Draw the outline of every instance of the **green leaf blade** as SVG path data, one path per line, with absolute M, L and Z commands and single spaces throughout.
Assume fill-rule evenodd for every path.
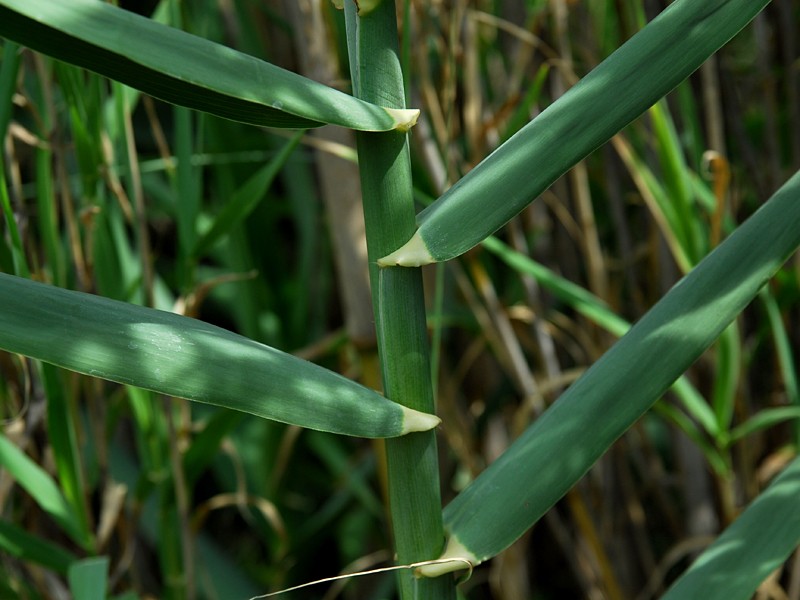
M 403 407 L 366 388 L 323 368 L 204 322 L 170 313 L 49 286 L 0 273 L 0 348 L 39 359 L 74 371 L 167 394 L 249 413 L 261 417 L 319 430 L 363 437 L 394 437 L 413 431 L 427 430 L 438 425 L 438 418 Z
M 411 126 L 416 119 L 417 111 L 392 111 L 361 101 L 341 92 L 237 51 L 96 0 L 72 0 L 65 2 L 46 0 L 1 0 L 0 5 L 0 36 L 116 80 L 166 101 L 237 121 L 264 126 L 305 129 L 328 123 L 364 131 L 384 131 Z
M 76 562 L 69 567 L 68 574 L 68 579 L 71 593 L 74 600 L 104 600 L 106 596 L 106 590 L 108 582 L 109 557 L 103 556 L 87 558 Z
M 215 218 L 210 228 L 196 243 L 192 253 L 193 257 L 198 258 L 210 250 L 213 245 L 226 235 L 252 212 L 260 201 L 303 137 L 303 132 L 298 132 L 293 138 L 289 140 L 273 159 L 268 162 L 245 182 L 241 187 L 236 190 Z
M 677 0 L 560 98 L 490 155 L 435 202 L 418 215 L 418 230 L 404 246 L 377 261 L 382 265 L 416 266 L 451 259 L 467 251 L 501 227 L 534 200 L 563 174 L 622 129 L 675 87 L 748 23 L 768 4 L 769 0 Z
M 800 244 L 800 176 L 799 172 L 744 224 L 663 297 L 640 321 L 551 406 L 512 446 L 445 508 L 445 525 L 451 536 L 445 558 L 462 556 L 476 563 L 496 555 L 516 540 L 570 489 L 615 440 L 649 409 L 671 384 L 703 353 Z M 423 568 L 424 574 L 437 575 L 443 568 Z
M 496 237 L 491 236 L 482 242 L 484 248 L 495 254 L 511 267 L 535 278 L 540 285 L 549 291 L 557 298 L 616 337 L 622 337 L 632 325 L 620 317 L 603 301 L 585 289 L 559 276 L 555 273 L 527 256 L 507 246 Z M 707 402 L 685 377 L 679 377 L 673 385 L 672 390 L 681 400 L 688 413 L 713 437 L 717 438 L 720 434 L 719 424 L 713 411 Z
M 81 528 L 81 522 L 50 475 L 5 436 L 0 433 L 0 464 L 54 521 L 74 540 L 86 550 L 92 547 L 93 541 L 89 532 Z
M 22 560 L 34 563 L 64 574 L 72 563 L 78 560 L 77 557 L 63 547 L 40 537 L 31 534 L 13 523 L 0 519 L 0 548 L 3 552 Z
M 717 540 L 701 554 L 688 570 L 678 579 L 661 600 L 679 600 L 687 598 L 703 598 L 707 600 L 745 600 L 751 598 L 762 581 L 781 565 L 800 543 L 800 513 L 797 509 L 797 499 L 800 495 L 800 458 L 795 458 L 792 462 Z

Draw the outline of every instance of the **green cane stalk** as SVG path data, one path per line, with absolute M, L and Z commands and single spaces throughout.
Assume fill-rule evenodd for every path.
M 408 143 L 404 132 L 358 133 L 357 138 L 373 299 L 385 393 L 391 400 L 420 411 L 434 413 L 434 402 L 430 374 L 430 364 L 421 273 L 419 269 L 379 269 L 374 262 L 413 234 L 415 222 Z M 398 564 L 406 564 L 438 557 L 444 542 L 435 433 L 412 434 L 386 444 L 391 516 Z M 349 51 L 355 96 L 368 102 L 380 102 L 392 108 L 406 108 L 398 48 L 395 4 L 393 0 L 385 0 L 368 12 L 359 10 L 353 0 L 346 0 L 345 5 Z M 413 574 L 403 572 L 399 577 L 401 598 L 447 599 L 455 597 L 455 586 L 451 577 L 415 581 Z

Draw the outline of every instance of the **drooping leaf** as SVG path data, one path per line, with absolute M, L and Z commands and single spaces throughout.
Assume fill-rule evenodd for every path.
M 43 53 L 99 73 L 169 102 L 234 120 L 264 126 L 305 129 L 326 124 L 334 124 L 358 130 L 377 131 L 409 128 L 415 123 L 418 111 L 388 109 L 367 103 L 339 91 L 230 48 L 165 25 L 97 0 L 0 0 L 0 36 Z
M 92 545 L 91 534 L 82 528 L 80 520 L 73 512 L 71 507 L 56 483 L 48 473 L 5 436 L 0 433 L 0 467 L 7 471 L 26 492 L 30 495 L 43 511 L 49 515 L 68 535 L 85 549 L 89 549 Z
M 0 348 L 35 358 L 78 372 L 167 394 L 238 410 L 266 418 L 320 430 L 364 437 L 394 437 L 413 431 L 430 429 L 438 424 L 438 418 L 396 404 L 377 393 L 326 369 L 201 321 L 166 312 L 37 283 L 23 278 L 0 274 Z
M 61 546 L 32 534 L 12 523 L 0 519 L 0 551 L 24 561 L 35 563 L 60 573 L 66 573 L 70 564 L 77 560 L 75 556 Z

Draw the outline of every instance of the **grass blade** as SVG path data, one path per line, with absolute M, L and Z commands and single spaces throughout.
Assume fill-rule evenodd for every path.
M 796 362 L 796 355 L 784 325 L 777 301 L 770 291 L 765 288 L 760 295 L 769 321 L 772 338 L 774 339 L 775 349 L 780 367 L 781 376 L 788 400 L 792 406 L 800 407 L 800 389 L 797 372 L 794 366 Z M 800 424 L 795 423 L 795 440 L 800 440 Z
M 508 265 L 519 272 L 527 274 L 536 279 L 538 283 L 550 291 L 557 298 L 584 316 L 618 337 L 623 335 L 630 329 L 630 324 L 624 319 L 620 317 L 602 300 L 584 288 L 562 277 L 524 254 L 513 249 L 493 235 L 483 241 L 483 247 L 496 255 Z
M 66 573 L 70 564 L 78 559 L 72 554 L 61 545 L 54 544 L 42 538 L 33 535 L 21 528 L 4 520 L 0 520 L 0 550 L 7 554 L 29 562 L 35 563 L 60 573 Z
M 734 443 L 761 430 L 764 430 L 791 419 L 800 419 L 800 406 L 792 405 L 764 409 L 736 427 L 732 428 L 728 436 L 729 443 Z
M 328 123 L 360 130 L 383 131 L 412 126 L 418 114 L 416 110 L 397 111 L 376 106 L 224 46 L 167 26 L 96 0 L 72 0 L 65 2 L 46 0 L 1 0 L 0 5 L 0 36 L 119 81 L 166 101 L 234 120 L 264 126 L 294 128 L 316 127 Z
M 436 426 L 438 418 L 403 407 L 335 373 L 217 327 L 178 315 L 41 284 L 0 273 L 0 348 L 36 358 L 74 371 L 171 395 L 242 411 L 261 417 L 321 430 L 363 437 L 393 437 L 412 431 L 426 430 Z
M 198 240 L 192 253 L 195 258 L 200 257 L 210 250 L 212 246 L 246 218 L 256 207 L 302 138 L 304 132 L 298 132 L 284 146 L 273 159 L 248 179 L 241 187 L 236 190 L 215 219 L 209 230 Z
M 183 464 L 184 476 L 188 486 L 192 487 L 204 470 L 212 462 L 219 451 L 224 439 L 241 421 L 244 416 L 241 412 L 221 410 L 208 418 L 202 429 L 192 440 L 191 444 L 183 455 Z
M 5 165 L 4 161 L 0 163 L 0 205 L 9 234 L 9 246 L 14 272 L 19 275 L 25 276 L 29 275 L 29 269 L 22 242 L 8 191 L 5 174 Z
M 61 377 L 63 372 L 49 364 L 39 364 L 47 402 L 47 413 L 49 440 L 53 451 L 57 477 L 65 499 L 69 503 L 73 517 L 86 539 L 90 537 L 90 528 L 86 500 L 90 495 L 84 480 L 81 464 L 81 455 L 78 441 L 79 437 L 75 421 L 77 410 L 72 410 L 70 399 L 71 389 Z
M 71 565 L 68 571 L 69 586 L 74 600 L 105 600 L 108 580 L 108 571 L 109 561 L 108 557 L 94 557 L 79 561 Z
M 796 458 L 719 538 L 697 558 L 693 564 L 673 585 L 661 600 L 676 600 L 688 598 L 702 598 L 706 600 L 743 600 L 751 598 L 757 587 L 784 561 L 800 542 L 800 513 L 797 509 L 797 499 L 800 495 L 800 458 Z
M 15 91 L 17 75 L 20 61 L 19 49 L 18 45 L 12 42 L 7 42 L 0 49 L 0 53 L 2 53 L 2 61 L 0 61 L 0 137 L 4 140 L 11 117 L 13 104 L 12 99 Z
M 557 298 L 616 337 L 622 337 L 631 327 L 630 323 L 618 316 L 607 304 L 587 290 L 562 277 L 525 255 L 509 247 L 494 236 L 489 236 L 483 243 L 483 247 L 500 257 L 504 262 L 519 272 L 528 274 Z M 718 438 L 721 430 L 716 416 L 706 401 L 686 377 L 680 376 L 672 386 L 672 390 L 681 401 L 687 411 L 705 430 L 711 436 Z
M 0 435 L 0 464 L 14 479 L 36 502 L 68 535 L 85 549 L 90 549 L 92 545 L 91 537 L 81 526 L 71 507 L 50 475 L 16 446 L 5 435 Z
M 465 252 L 502 226 L 530 203 L 564 173 L 636 118 L 688 76 L 762 10 L 769 0 L 677 0 L 559 99 L 499 148 L 418 216 L 419 229 L 404 246 L 378 261 L 382 265 L 416 266 L 450 259 Z M 454 223 L 458 223 L 458 235 L 449 234 Z
M 618 437 L 640 417 L 721 333 L 800 244 L 800 172 L 779 190 L 767 203 L 662 298 L 635 326 L 553 404 L 516 442 L 445 509 L 445 526 L 451 535 L 445 557 L 460 556 L 479 563 L 503 550 L 521 535 L 576 483 Z M 441 569 L 424 568 L 424 574 L 439 574 Z

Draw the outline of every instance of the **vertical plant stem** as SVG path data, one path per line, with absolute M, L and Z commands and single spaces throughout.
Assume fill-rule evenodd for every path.
M 52 365 L 45 363 L 40 363 L 40 371 L 47 401 L 47 411 L 48 433 L 60 485 L 82 535 L 85 548 L 95 550 L 96 542 L 92 533 L 87 502 L 89 492 L 82 469 L 79 443 L 80 435 L 77 425 L 78 412 L 70 386 L 66 385 L 58 369 Z
M 117 117 L 123 129 L 124 156 L 129 169 L 128 182 L 128 195 L 133 197 L 135 210 L 137 243 L 141 262 L 141 289 L 143 290 L 142 301 L 145 306 L 154 306 L 153 288 L 154 282 L 153 264 L 151 258 L 149 234 L 147 227 L 145 204 L 132 121 L 131 111 L 125 100 L 126 87 L 113 81 L 112 86 L 117 111 Z
M 589 186 L 588 170 L 585 162 L 580 161 L 568 173 L 571 190 L 574 194 L 575 210 L 582 234 L 582 249 L 584 256 L 590 290 L 604 300 L 608 300 L 608 283 L 603 258 Z M 570 71 L 573 71 L 573 59 L 568 34 L 568 8 L 565 0 L 551 0 L 557 36 L 557 48 L 562 60 Z M 554 92 L 558 98 L 566 93 L 566 81 L 561 71 L 554 70 Z
M 178 158 L 177 175 L 175 183 L 177 200 L 176 215 L 178 229 L 180 265 L 178 272 L 182 293 L 187 293 L 192 289 L 194 282 L 194 261 L 192 253 L 196 240 L 196 223 L 200 205 L 198 190 L 196 169 L 191 163 L 194 141 L 194 116 L 191 111 L 182 107 L 175 107 L 173 111 L 175 122 L 175 150 Z
M 0 51 L 2 58 L 0 62 L 0 140 L 5 140 L 5 136 L 11 117 L 14 105 L 12 101 L 15 90 L 20 61 L 20 50 L 19 45 L 8 40 L 4 40 L 3 45 Z
M 189 600 L 194 600 L 196 596 L 195 586 L 194 553 L 194 543 L 189 525 L 190 495 L 187 488 L 181 453 L 178 447 L 178 434 L 173 413 L 173 400 L 164 396 L 162 400 L 165 419 L 169 436 L 169 462 L 172 475 L 175 498 L 176 525 L 179 530 L 181 551 L 183 577 L 185 582 L 185 597 Z
M 315 151 L 314 162 L 319 180 L 320 191 L 329 223 L 334 266 L 340 280 L 348 282 L 339 292 L 348 336 L 358 347 L 373 352 L 375 345 L 374 318 L 370 296 L 363 213 L 360 201 L 360 184 L 357 164 L 325 152 Z M 318 81 L 335 81 L 342 77 L 336 57 L 336 51 L 326 24 L 326 5 L 312 0 L 290 0 L 284 3 L 292 22 L 295 46 L 302 74 Z M 354 144 L 354 132 L 343 128 L 318 128 L 307 132 L 311 137 L 350 146 Z
M 30 277 L 30 272 L 24 250 L 24 248 L 9 194 L 6 181 L 5 171 L 6 165 L 5 157 L 3 154 L 0 161 L 0 207 L 4 216 L 10 240 L 9 246 L 15 274 L 24 277 Z
M 419 269 L 389 268 L 378 270 L 375 260 L 400 246 L 415 230 L 415 223 L 409 153 L 406 135 L 400 132 L 359 133 L 357 139 L 373 300 L 385 393 L 392 400 L 425 412 L 435 412 L 430 373 L 430 362 L 421 274 Z M 426 431 L 386 442 L 391 516 L 397 561 L 402 564 L 437 558 L 444 544 L 435 433 Z M 392 108 L 405 108 L 402 72 L 398 52 L 397 26 L 394 0 L 384 0 L 367 15 L 357 15 L 356 5 L 350 0 L 346 4 L 348 32 L 355 95 L 367 101 Z M 399 577 L 401 599 L 423 598 L 433 600 L 456 598 L 454 583 L 451 577 L 417 580 L 404 570 Z

